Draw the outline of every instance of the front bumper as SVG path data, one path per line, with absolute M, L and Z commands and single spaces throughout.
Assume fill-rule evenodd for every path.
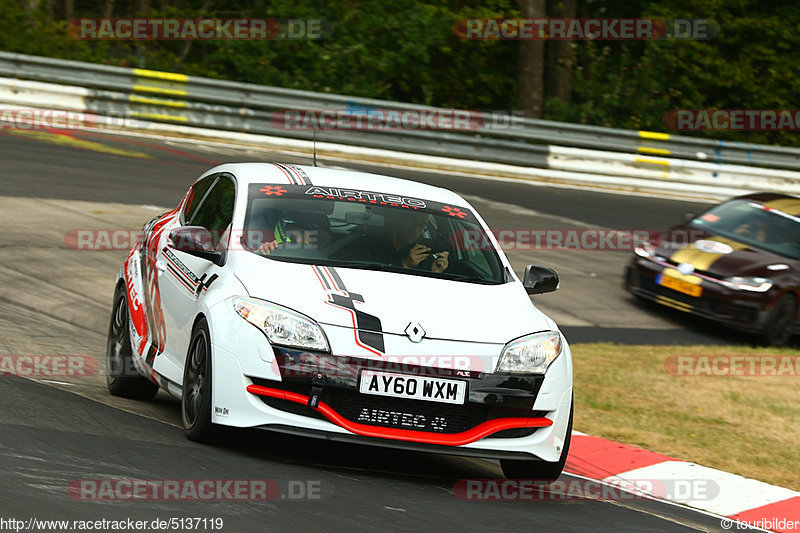
M 542 375 L 489 374 L 406 365 L 399 369 L 393 362 L 339 356 L 275 347 L 276 358 L 283 379 L 279 381 L 255 378 L 247 391 L 258 396 L 264 404 L 272 408 L 310 418 L 324 419 L 357 435 L 437 445 L 458 446 L 471 443 L 487 437 L 508 438 L 531 436 L 540 428 L 550 427 L 553 423 L 543 412 L 532 409 L 544 379 Z M 407 375 L 435 377 L 466 382 L 468 394 L 464 405 L 363 394 L 357 389 L 361 370 L 397 372 Z M 316 395 L 319 401 L 315 408 L 309 405 L 310 395 Z
M 702 293 L 698 298 L 658 284 L 656 279 L 667 267 L 645 258 L 636 256 L 627 267 L 625 275 L 625 288 L 632 293 L 680 311 L 690 313 L 749 332 L 759 332 L 764 328 L 771 291 L 760 293 L 733 290 L 704 277 L 701 282 Z
M 380 405 L 366 405 L 357 390 L 355 377 L 343 372 L 341 386 L 337 386 L 337 376 L 333 376 L 323 389 L 320 399 L 346 421 L 350 429 L 326 417 L 324 413 L 307 406 L 305 401 L 311 389 L 311 374 L 322 367 L 318 364 L 288 371 L 285 354 L 280 369 L 278 359 L 285 349 L 270 346 L 275 355 L 271 363 L 252 364 L 245 351 L 234 353 L 218 344 L 213 344 L 212 421 L 220 425 L 257 428 L 312 437 L 386 447 L 497 459 L 510 458 L 558 462 L 564 445 L 572 401 L 571 358 L 568 345 L 564 346 L 565 353 L 553 363 L 545 376 L 529 376 L 520 380 L 491 374 L 478 374 L 457 378 L 469 381 L 468 400 L 461 411 L 448 416 L 460 415 L 461 427 L 451 417 L 450 432 L 421 431 L 401 426 L 410 419 L 397 415 L 378 414 L 373 420 L 391 418 L 390 422 L 377 425 L 361 422 L 365 428 L 350 425 L 355 413 L 347 403 L 373 410 L 393 411 Z M 273 368 L 275 377 L 258 377 L 244 369 Z M 335 356 L 303 352 L 307 362 L 321 356 L 320 361 L 337 362 Z M 246 390 L 253 385 L 278 391 L 262 395 Z M 433 402 L 415 400 L 403 400 L 425 405 Z M 486 420 L 495 424 L 474 429 Z M 434 369 L 437 377 L 446 371 Z M 379 401 L 395 399 L 375 396 Z M 369 367 L 374 368 L 374 360 L 368 360 Z M 450 404 L 434 404 L 446 409 Z M 510 425 L 501 420 L 512 418 Z M 401 433 L 405 429 L 414 433 Z

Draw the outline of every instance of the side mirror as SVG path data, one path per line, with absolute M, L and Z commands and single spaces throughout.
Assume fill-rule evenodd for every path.
M 222 263 L 223 254 L 219 251 L 214 250 L 212 238 L 210 232 L 205 228 L 198 226 L 183 226 L 172 229 L 168 237 L 167 245 L 171 248 L 184 253 L 210 261 L 218 265 Z
M 535 265 L 528 265 L 525 270 L 523 282 L 523 285 L 529 295 L 546 293 L 555 291 L 559 285 L 559 280 L 558 275 L 554 270 L 547 267 Z

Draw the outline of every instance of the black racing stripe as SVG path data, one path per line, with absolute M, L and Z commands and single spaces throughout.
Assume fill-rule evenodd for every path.
M 181 277 L 180 271 L 169 264 L 167 264 L 167 267 L 172 274 L 181 282 L 182 286 L 191 292 L 194 292 L 194 290 L 186 280 L 186 279 Z
M 147 365 L 152 368 L 153 363 L 156 356 L 159 353 L 154 343 L 151 340 L 147 353 L 145 360 Z
M 167 267 L 184 281 L 193 288 L 197 285 L 198 281 L 192 279 L 187 273 L 182 270 L 177 266 L 168 261 L 166 263 Z
M 359 330 L 358 331 L 358 335 L 361 342 L 381 352 L 385 353 L 385 348 L 383 335 L 380 333 L 369 331 Z M 378 325 L 380 325 L 380 321 L 378 321 Z
M 304 185 L 312 185 L 312 183 L 305 171 L 296 165 L 285 165 L 295 171 L 302 179 Z
M 280 163 L 275 163 L 276 167 L 277 166 L 287 174 L 290 180 L 293 185 L 303 185 L 300 181 L 295 175 L 293 171 L 284 165 Z
M 209 277 L 207 281 L 204 282 L 203 287 L 204 290 L 207 290 L 215 280 L 219 277 L 217 273 L 214 273 Z
M 344 290 L 342 291 L 347 291 L 346 287 L 335 268 L 331 267 L 328 267 L 328 269 L 335 282 L 339 289 Z
M 289 178 L 289 182 L 293 185 L 297 185 L 293 176 L 292 173 L 285 169 L 282 164 L 276 163 L 271 163 L 274 165 L 288 178 Z
M 326 279 L 326 277 L 322 271 L 321 268 L 314 265 L 312 265 L 312 267 L 315 271 L 322 282 L 325 288 L 325 289 L 330 290 L 331 288 L 329 284 Z

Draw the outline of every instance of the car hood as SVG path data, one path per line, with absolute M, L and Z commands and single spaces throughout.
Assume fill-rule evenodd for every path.
M 735 240 L 684 226 L 679 226 L 672 229 L 657 249 L 656 254 L 677 264 L 690 263 L 696 271 L 707 272 L 720 277 L 737 276 L 768 276 L 775 273 L 766 267 L 771 265 L 784 264 L 795 268 L 797 261 L 763 250 Z M 691 243 L 678 237 L 688 235 L 690 231 L 692 236 Z
M 266 300 L 291 308 L 312 318 L 320 323 L 353 328 L 357 324 L 360 329 L 403 335 L 410 324 L 416 323 L 422 327 L 426 338 L 503 344 L 528 333 L 552 329 L 555 325 L 541 312 L 535 308 L 521 284 L 514 282 L 497 285 L 486 285 L 389 272 L 339 267 L 323 267 L 272 260 L 249 254 L 245 264 L 237 265 L 236 274 L 252 297 Z

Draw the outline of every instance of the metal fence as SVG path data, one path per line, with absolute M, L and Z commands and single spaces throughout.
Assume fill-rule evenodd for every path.
M 652 132 L 617 129 L 515 117 L 500 127 L 491 127 L 491 114 L 483 114 L 484 126 L 475 129 L 428 131 L 399 127 L 390 131 L 340 131 L 317 129 L 316 134 L 318 141 L 467 160 L 613 176 L 626 176 L 748 188 L 748 176 L 761 177 L 765 188 L 777 190 L 798 190 L 800 184 L 800 149 L 702 139 Z M 153 122 L 310 140 L 314 131 L 276 127 L 275 112 L 283 110 L 349 110 L 353 113 L 369 113 L 373 110 L 423 111 L 444 112 L 448 110 L 410 104 L 210 79 L 170 73 L 0 52 L 0 78 L 44 83 L 35 90 L 52 92 L 52 100 L 56 106 L 59 92 L 71 88 L 83 88 L 81 100 L 85 110 L 98 114 L 131 117 Z M 20 102 L 18 95 L 4 99 Z

